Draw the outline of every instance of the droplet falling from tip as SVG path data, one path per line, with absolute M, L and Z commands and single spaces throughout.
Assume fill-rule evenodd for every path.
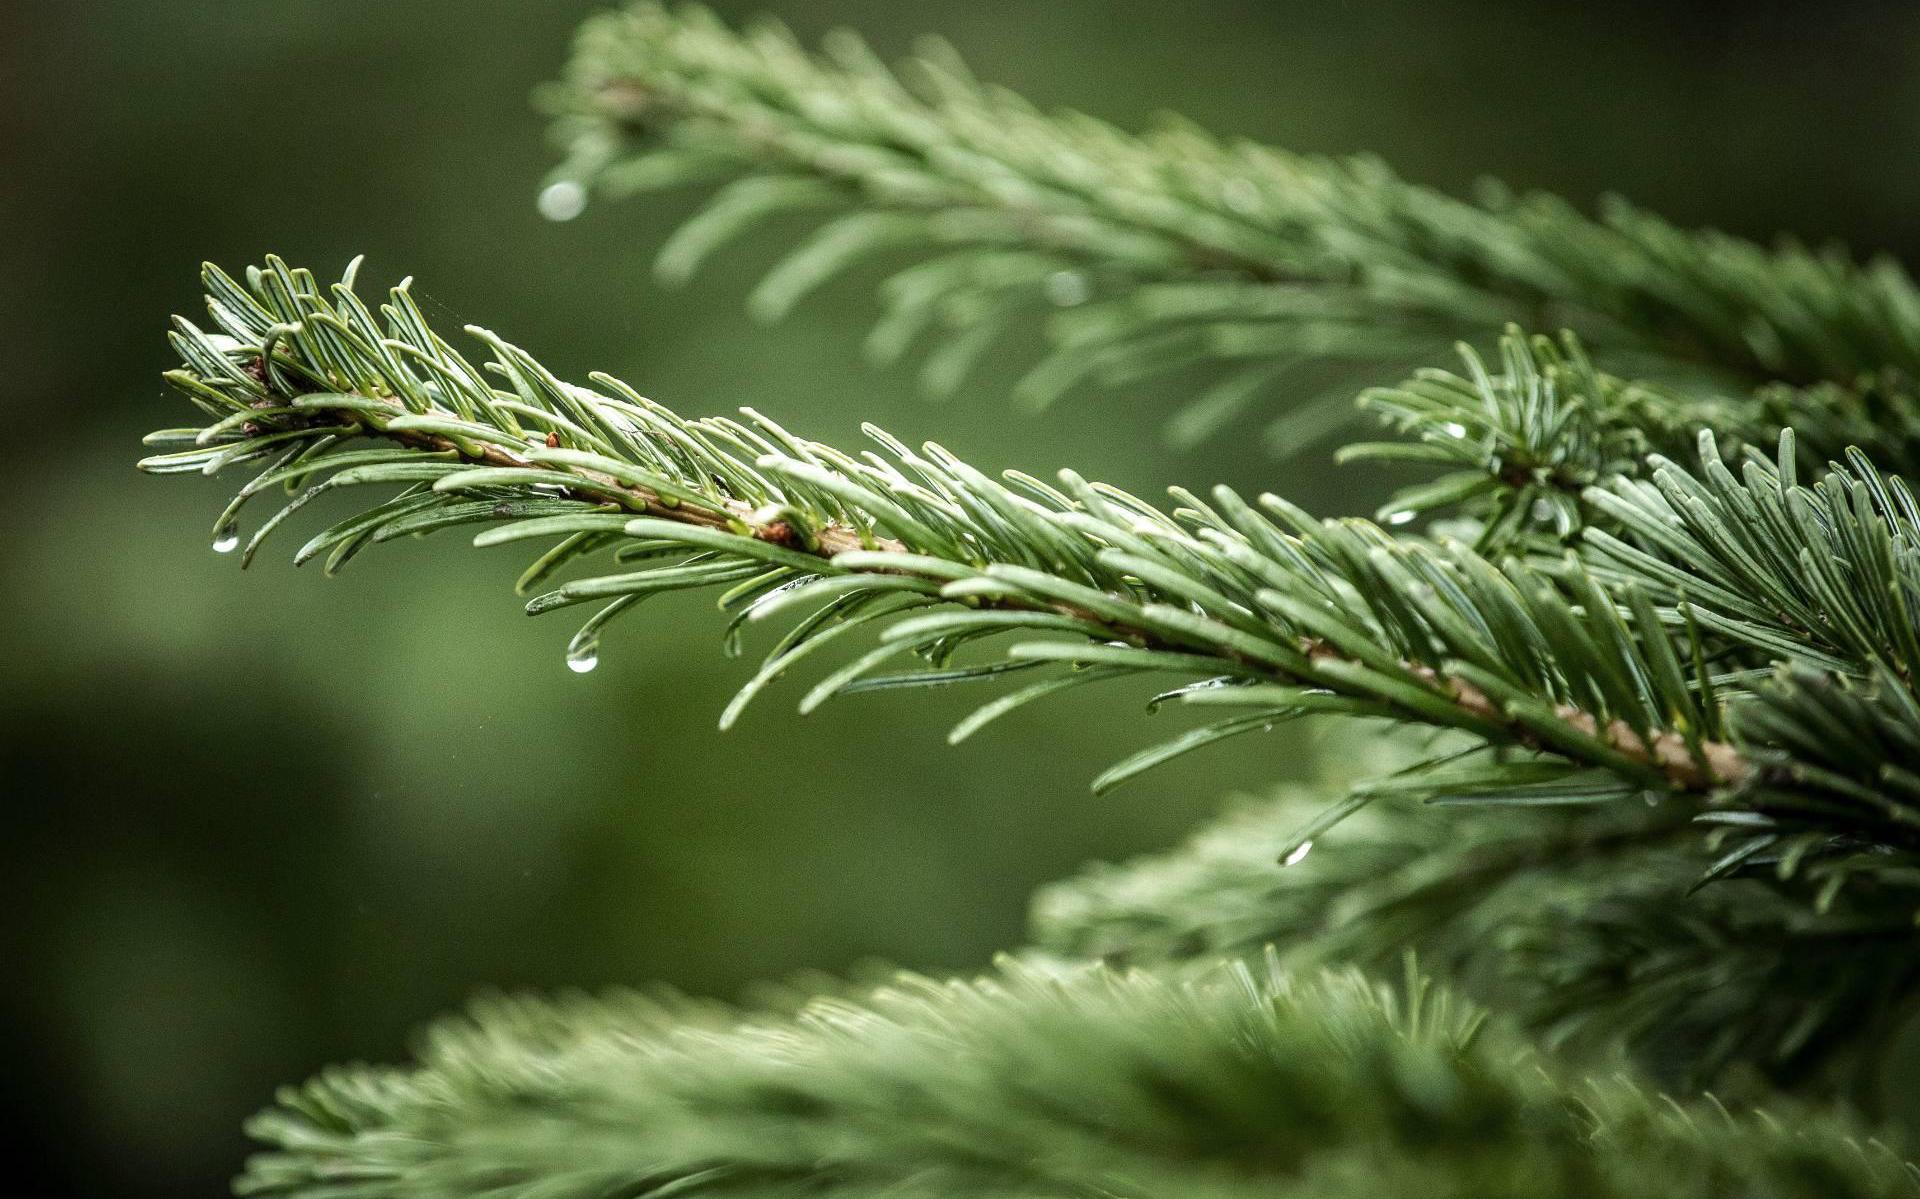
M 599 659 L 597 642 L 570 648 L 566 656 L 566 662 L 569 669 L 575 673 L 584 674 L 592 671 L 597 667 Z
M 572 220 L 583 213 L 587 200 L 586 189 L 579 183 L 572 180 L 560 180 L 548 185 L 538 194 L 537 207 L 541 215 L 550 221 L 563 222 Z
M 1282 861 L 1282 866 L 1294 866 L 1306 858 L 1312 849 L 1314 844 L 1312 840 L 1307 840 L 1302 842 L 1284 857 Z

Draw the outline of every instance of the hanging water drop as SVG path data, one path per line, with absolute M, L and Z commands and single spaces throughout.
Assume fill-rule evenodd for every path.
M 1451 436 L 1455 438 L 1464 438 L 1467 432 L 1466 426 L 1458 422 L 1448 422 L 1443 425 L 1444 430 Z
M 1282 866 L 1294 866 L 1306 858 L 1313 847 L 1313 841 L 1309 839 L 1301 843 L 1285 856 L 1282 862 Z
M 566 653 L 566 662 L 569 669 L 576 673 L 582 674 L 590 672 L 596 668 L 599 660 L 597 639 L 571 645 Z
M 587 200 L 587 192 L 581 184 L 572 180 L 560 180 L 546 186 L 539 194 L 537 208 L 541 215 L 550 221 L 563 222 L 572 220 L 583 213 Z
M 1411 510 L 1399 510 L 1389 513 L 1386 517 L 1386 523 L 1392 526 L 1402 526 L 1411 522 L 1416 518 L 1417 513 Z
M 236 549 L 239 543 L 238 530 L 230 526 L 217 531 L 211 547 L 214 552 L 222 554 L 229 553 Z

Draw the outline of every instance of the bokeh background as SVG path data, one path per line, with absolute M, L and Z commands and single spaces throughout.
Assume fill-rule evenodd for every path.
M 754 979 L 881 959 L 929 969 L 966 969 L 1019 940 L 1027 891 L 1083 862 L 1166 845 L 1231 793 L 1310 768 L 1310 747 L 1276 736 L 1191 758 L 1100 801 L 1084 785 L 1103 763 L 1158 731 L 1122 705 L 1083 701 L 1013 720 L 957 751 L 943 744 L 963 697 L 858 697 L 799 721 L 779 693 L 725 737 L 713 720 L 747 665 L 720 658 L 706 600 L 660 603 L 613 634 L 600 670 L 582 678 L 561 665 L 568 624 L 527 621 L 509 592 L 518 557 L 467 549 L 458 534 L 368 554 L 331 582 L 291 569 L 292 536 L 244 575 L 207 545 L 224 483 L 149 480 L 132 471 L 140 432 L 185 418 L 159 385 L 166 315 L 198 308 L 194 271 L 204 257 L 237 268 L 272 250 L 327 272 L 366 252 L 366 280 L 416 274 L 436 318 L 499 328 L 569 377 L 604 367 L 689 412 L 755 404 L 820 437 L 849 437 L 864 418 L 1000 466 L 1076 467 L 1144 492 L 1177 480 L 1282 486 L 1329 513 L 1371 509 L 1381 481 L 1307 459 L 1277 464 L 1250 435 L 1175 454 L 1158 439 L 1166 396 L 1080 397 L 1039 418 L 1010 418 L 992 368 L 958 401 L 926 403 L 906 371 L 869 371 L 856 353 L 871 301 L 863 285 L 838 286 L 775 329 L 749 323 L 739 297 L 781 239 L 761 236 L 677 295 L 650 281 L 648 258 L 695 196 L 593 208 L 566 226 L 541 222 L 532 201 L 551 159 L 527 93 L 555 70 L 591 0 L 18 0 L 0 7 L 0 390 L 9 450 L 0 473 L 0 1015 L 8 1033 L 8 1127 L 53 1194 L 218 1195 L 245 1149 L 238 1124 L 273 1088 L 335 1059 L 399 1057 L 410 1028 L 478 988 L 661 982 L 727 996 Z M 807 35 L 848 23 L 892 53 L 926 30 L 953 39 L 985 77 L 1134 126 L 1169 108 L 1223 131 L 1320 151 L 1376 150 L 1414 178 L 1460 188 L 1481 172 L 1587 199 L 1611 187 L 1681 219 L 1764 237 L 1785 229 L 1920 256 L 1920 6 L 1902 3 L 1733 4 L 1259 3 L 1248 0 L 766 0 L 724 12 L 773 11 Z

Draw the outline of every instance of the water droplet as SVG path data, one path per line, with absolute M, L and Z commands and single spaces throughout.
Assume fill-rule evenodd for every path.
M 1090 297 L 1090 286 L 1085 276 L 1079 272 L 1062 270 L 1052 273 L 1047 279 L 1044 286 L 1047 299 L 1057 307 L 1072 307 L 1086 302 Z
M 239 537 L 236 530 L 229 528 L 218 532 L 212 544 L 213 551 L 222 554 L 229 553 L 236 549 L 239 543 Z
M 1282 863 L 1285 866 L 1294 866 L 1306 858 L 1312 849 L 1314 844 L 1312 840 L 1308 840 L 1301 843 L 1285 856 Z
M 599 660 L 597 639 L 571 645 L 566 653 L 566 662 L 569 669 L 576 673 L 582 674 L 590 672 L 596 668 Z
M 541 215 L 550 221 L 561 222 L 569 221 L 581 215 L 586 205 L 587 195 L 585 188 L 578 182 L 571 180 L 560 180 L 548 185 L 538 194 L 537 207 Z
M 1456 422 L 1446 422 L 1443 427 L 1446 432 L 1451 436 L 1457 438 L 1464 438 L 1467 432 L 1466 428 L 1463 424 Z
M 1411 510 L 1399 510 L 1388 514 L 1385 519 L 1387 524 L 1394 526 L 1403 526 L 1413 521 L 1417 514 Z

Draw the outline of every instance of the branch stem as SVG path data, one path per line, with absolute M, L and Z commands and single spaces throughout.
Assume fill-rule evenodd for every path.
M 351 422 L 367 435 L 430 452 L 452 452 L 465 462 L 494 467 L 554 470 L 580 478 L 580 484 L 565 491 L 566 497 L 588 504 L 615 504 L 627 511 L 749 537 L 817 557 L 828 567 L 841 552 L 878 549 L 907 555 L 914 548 L 897 539 L 876 537 L 839 522 L 825 523 L 807 535 L 786 520 L 760 521 L 753 507 L 737 499 L 716 499 L 709 507 L 666 498 L 652 490 L 582 466 L 538 463 L 497 443 L 465 443 L 440 433 L 388 427 L 389 416 L 363 406 L 311 407 L 314 397 L 300 397 L 313 422 Z M 1676 791 L 1699 794 L 1742 785 L 1754 775 L 1754 766 L 1735 744 L 1717 741 L 1692 742 L 1677 732 L 1662 731 L 1645 738 L 1622 720 L 1602 721 L 1576 705 L 1560 704 L 1554 707 L 1555 718 L 1581 737 L 1599 741 L 1607 750 L 1661 778 Z M 1403 668 L 1477 724 L 1496 726 L 1512 743 L 1550 752 L 1554 747 L 1483 690 L 1425 665 L 1403 662 Z M 969 597 L 974 606 L 1052 612 L 1102 626 L 1117 640 L 1142 649 L 1190 652 L 1193 647 L 1067 602 L 1037 602 L 1008 597 Z M 1222 655 L 1268 680 L 1325 687 L 1330 680 L 1229 652 Z M 1309 641 L 1298 647 L 1306 662 L 1352 661 L 1323 644 Z M 891 566 L 876 573 L 913 574 L 911 570 Z M 403 416 L 406 411 L 395 403 L 390 416 Z

